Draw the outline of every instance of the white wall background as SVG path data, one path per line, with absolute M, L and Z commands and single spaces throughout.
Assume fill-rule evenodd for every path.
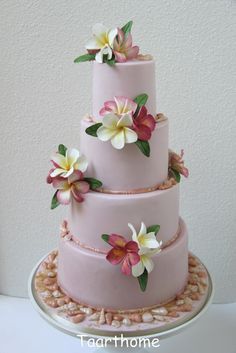
M 215 302 L 236 301 L 236 192 L 235 182 L 236 168 L 235 164 L 236 140 L 236 97 L 235 93 L 236 75 L 236 1 L 207 0 L 185 1 L 128 0 L 110 1 L 68 0 L 62 1 L 2 0 L 0 6 L 1 49 L 0 62 L 1 174 L 0 221 L 0 292 L 17 296 L 25 296 L 27 278 L 32 267 L 47 251 L 56 246 L 59 223 L 67 209 L 61 207 L 54 211 L 49 210 L 52 189 L 45 184 L 45 177 L 49 168 L 49 156 L 59 143 L 78 147 L 79 119 L 91 109 L 91 73 L 89 64 L 74 65 L 73 59 L 84 51 L 83 46 L 91 34 L 91 25 L 96 22 L 103 22 L 109 26 L 122 25 L 130 19 L 134 20 L 133 36 L 135 44 L 139 44 L 143 53 L 151 53 L 156 57 L 158 109 L 169 116 L 171 125 L 170 138 L 172 148 L 179 150 L 184 147 L 186 154 L 186 162 L 191 172 L 191 177 L 182 183 L 181 212 L 188 225 L 190 237 L 190 247 L 206 264 L 214 277 L 216 285 Z

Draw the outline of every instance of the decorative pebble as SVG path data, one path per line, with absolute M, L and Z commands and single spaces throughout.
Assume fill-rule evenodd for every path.
M 195 300 L 200 300 L 200 294 L 198 293 L 192 293 L 190 296 L 191 299 L 197 301 Z
M 96 312 L 94 313 L 90 316 L 89 317 L 89 321 L 97 321 L 99 319 L 100 315 L 100 313 Z
M 52 298 L 48 298 L 47 300 L 46 298 L 46 302 L 50 307 L 57 308 L 58 306 L 57 301 L 56 300 Z
M 46 290 L 47 291 L 41 292 L 41 296 L 44 298 L 48 298 L 53 296 L 52 295 L 50 291 Z
M 85 317 L 85 314 L 79 314 L 75 316 L 72 316 L 71 321 L 74 323 L 79 323 L 83 321 Z
M 47 275 L 47 276 L 51 278 L 56 277 L 56 272 L 54 271 L 49 271 Z
M 199 282 L 201 282 L 199 283 L 205 286 L 209 283 L 208 282 L 206 278 L 200 278 Z
M 184 300 L 184 304 L 192 305 L 192 299 L 188 297 L 187 296 Z
M 118 314 L 114 314 L 113 317 L 114 320 L 121 321 L 123 320 L 123 316 L 122 316 Z
M 111 324 L 113 327 L 118 328 L 121 326 L 121 322 L 117 320 L 113 320 Z
M 48 277 L 44 279 L 43 282 L 45 285 L 51 285 L 55 283 L 56 278 L 55 277 L 53 278 Z
M 193 258 L 189 258 L 188 260 L 189 266 L 193 266 L 193 267 L 197 266 L 197 263 L 195 259 Z
M 92 315 L 93 311 L 92 308 L 88 307 L 82 307 L 81 306 L 80 311 L 86 314 L 87 315 Z
M 62 297 L 64 295 L 58 290 L 56 290 L 52 292 L 53 297 L 58 298 Z
M 128 317 L 134 322 L 137 323 L 141 323 L 142 322 L 142 318 L 140 314 L 136 313 L 132 314 Z
M 166 308 L 164 307 L 158 307 L 160 308 L 153 309 L 152 312 L 153 313 L 155 314 L 164 316 L 168 314 L 168 312 Z
M 59 288 L 57 284 L 58 283 L 55 283 L 51 285 L 46 285 L 46 288 L 49 290 L 54 291 L 58 289 Z
M 64 298 L 59 298 L 58 300 L 57 298 L 57 303 L 59 307 L 63 306 L 65 303 L 65 302 Z
M 125 317 L 122 322 L 125 326 L 131 326 L 131 324 L 132 324 L 130 319 L 127 317 Z
M 69 302 L 67 305 L 67 308 L 70 310 L 76 310 L 78 306 L 77 305 L 77 304 L 73 302 Z
M 109 312 L 105 314 L 106 323 L 109 325 L 111 325 L 113 318 L 113 317 L 112 313 Z
M 177 300 L 176 303 L 177 306 L 182 305 L 185 303 L 184 299 L 179 299 L 181 300 Z
M 71 299 L 67 296 L 66 296 L 62 299 L 64 299 L 65 303 L 67 303 L 67 304 L 71 302 Z
M 194 293 L 198 292 L 198 286 L 196 285 L 190 285 L 192 284 L 188 285 L 188 287 L 192 293 Z
M 176 311 L 171 311 L 173 312 L 169 312 L 168 315 L 170 317 L 174 317 L 175 318 L 180 316 L 178 312 Z
M 206 293 L 205 292 L 205 289 L 199 282 L 197 285 L 199 293 L 202 294 Z
M 199 271 L 198 274 L 199 277 L 203 278 L 207 278 L 207 276 L 206 272 L 202 271 Z
M 79 311 L 81 310 L 68 310 L 66 313 L 67 315 L 71 317 L 74 316 L 78 315 L 79 314 L 83 314 Z
M 103 308 L 100 313 L 99 322 L 99 324 L 104 324 L 106 321 L 105 316 L 105 312 Z
M 190 312 L 192 309 L 192 305 L 185 304 L 180 306 L 179 307 L 178 311 L 186 312 Z
M 144 323 L 148 323 L 153 321 L 153 317 L 151 313 L 149 312 L 145 312 L 142 316 L 142 320 Z
M 158 315 L 153 315 L 154 319 L 158 321 L 162 322 L 166 320 L 164 316 Z

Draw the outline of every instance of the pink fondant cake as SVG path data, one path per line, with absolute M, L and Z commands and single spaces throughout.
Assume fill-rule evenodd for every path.
M 51 159 L 53 166 L 46 180 L 55 188 L 51 208 L 55 208 L 60 204 L 69 205 L 66 221 L 62 223 L 58 254 L 58 265 L 57 280 L 62 292 L 73 301 L 97 310 L 114 311 L 144 310 L 148 307 L 157 306 L 172 300 L 183 292 L 188 279 L 188 236 L 186 226 L 179 214 L 179 185 L 181 174 L 188 177 L 188 171 L 182 159 L 183 151 L 180 156 L 170 150 L 168 144 L 168 119 L 162 114 L 157 114 L 156 105 L 155 62 L 150 56 L 139 55 L 139 47 L 132 45 L 132 38 L 130 33 L 132 21 L 125 26 L 109 30 L 101 25 L 95 25 L 93 37 L 86 47 L 88 53 L 77 58 L 74 62 L 94 61 L 91 65 L 93 76 L 93 91 L 92 114 L 80 122 L 80 149 L 68 148 L 61 144 Z

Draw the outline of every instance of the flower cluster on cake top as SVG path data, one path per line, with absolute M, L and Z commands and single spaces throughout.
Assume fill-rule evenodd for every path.
M 147 110 L 145 106 L 148 99 L 147 94 L 141 94 L 133 100 L 127 97 L 119 96 L 114 97 L 114 101 L 108 101 L 104 103 L 104 107 L 99 111 L 103 121 L 92 125 L 86 129 L 86 133 L 99 139 L 104 142 L 109 141 L 110 140 L 113 147 L 120 150 L 124 148 L 125 144 L 135 143 L 144 155 L 148 157 L 150 156 L 150 147 L 149 142 L 156 125 L 156 120 Z
M 121 270 L 124 275 L 132 275 L 137 278 L 142 291 L 145 291 L 147 286 L 148 278 L 149 273 L 153 270 L 154 264 L 151 258 L 154 254 L 160 253 L 162 242 L 157 242 L 156 236 L 159 231 L 160 227 L 159 225 L 154 225 L 147 228 L 145 224 L 142 221 L 138 235 L 132 223 L 128 225 L 132 232 L 132 240 L 127 240 L 124 236 L 115 234 L 103 234 L 101 238 L 113 248 L 107 253 L 106 258 L 111 264 L 116 265 L 121 264 Z
M 121 28 L 118 27 L 110 29 L 99 23 L 94 25 L 92 32 L 93 36 L 86 45 L 87 54 L 81 55 L 73 61 L 76 63 L 88 61 L 96 61 L 99 63 L 106 63 L 112 66 L 116 63 L 121 63 L 137 58 L 139 51 L 139 46 L 133 46 L 132 41 L 131 28 L 133 23 L 134 22 L 130 21 Z
M 69 149 L 61 143 L 58 147 L 58 151 L 52 155 L 51 160 L 53 167 L 49 172 L 47 178 L 47 183 L 52 185 L 56 191 L 53 196 L 51 203 L 51 209 L 56 208 L 59 204 L 66 205 L 70 203 L 72 198 L 79 203 L 84 201 L 84 196 L 90 189 L 94 190 L 102 186 L 102 184 L 99 180 L 92 178 L 84 177 L 84 173 L 87 169 L 88 165 L 88 161 L 86 160 L 85 156 L 81 155 L 79 151 L 75 148 Z

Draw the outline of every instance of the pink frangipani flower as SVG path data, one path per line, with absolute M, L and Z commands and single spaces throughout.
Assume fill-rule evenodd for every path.
M 181 153 L 180 155 L 170 150 L 169 153 L 169 167 L 175 170 L 181 174 L 185 177 L 187 178 L 189 176 L 189 172 L 187 168 L 184 166 L 184 162 L 183 158 L 184 152 L 182 148 Z
M 130 33 L 126 35 L 125 34 L 122 30 L 118 28 L 118 33 L 114 40 L 113 45 L 113 51 L 115 55 L 115 60 L 120 63 L 125 62 L 128 60 L 135 59 L 138 55 L 139 51 L 139 47 L 137 46 L 132 46 L 132 37 L 131 33 Z
M 154 118 L 150 113 L 149 115 L 145 106 L 142 106 L 137 117 L 135 118 L 134 119 L 134 131 L 137 133 L 139 140 L 146 141 L 148 141 L 151 137 L 151 135 L 153 131 L 155 128 L 156 122 Z
M 60 204 L 66 205 L 70 203 L 72 197 L 78 202 L 82 202 L 84 201 L 83 194 L 87 193 L 88 192 L 90 188 L 89 183 L 83 180 L 83 173 L 79 170 L 75 171 L 67 178 L 66 179 L 60 176 L 53 178 L 52 183 L 53 187 L 58 190 L 57 193 L 57 199 Z
M 121 271 L 126 275 L 130 275 L 132 272 L 132 266 L 136 265 L 140 260 L 140 257 L 138 253 L 139 249 L 138 244 L 134 241 L 127 241 L 123 236 L 115 234 L 111 234 L 108 239 L 108 243 L 113 247 L 107 254 L 106 258 L 111 264 L 116 265 L 122 263 Z
M 109 113 L 113 113 L 119 116 L 126 115 L 126 114 L 133 115 L 137 108 L 137 104 L 132 100 L 126 97 L 122 96 L 115 96 L 114 99 L 114 101 L 107 101 L 104 103 L 104 107 L 99 112 L 101 116 L 103 116 Z

